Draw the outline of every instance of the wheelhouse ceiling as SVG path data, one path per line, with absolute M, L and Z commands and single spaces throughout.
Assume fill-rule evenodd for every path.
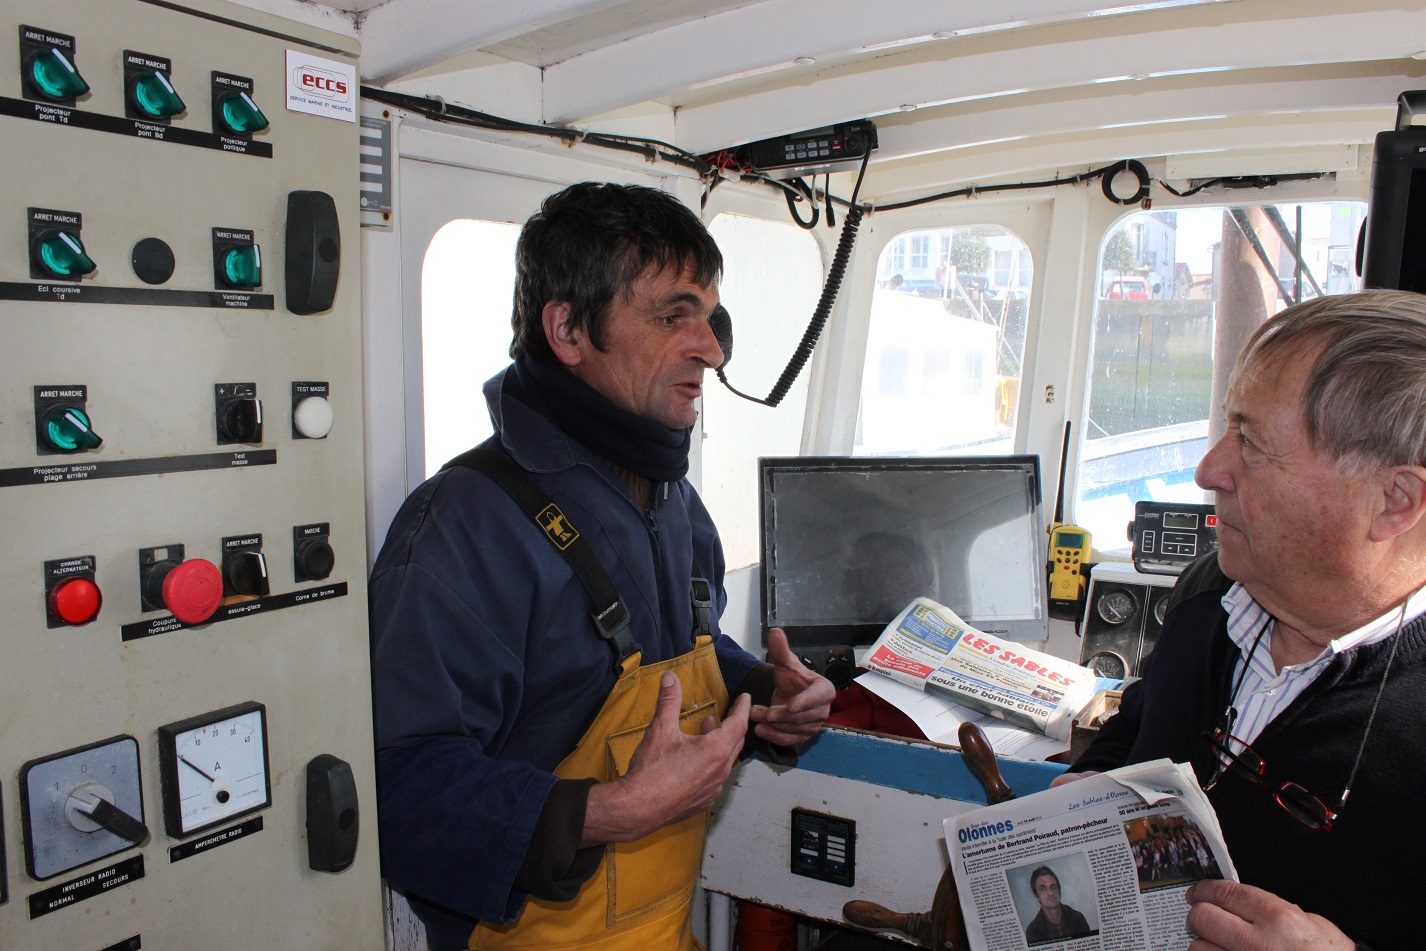
M 431 96 L 508 118 L 597 131 L 653 133 L 695 154 L 853 119 L 872 118 L 881 142 L 873 162 L 883 194 L 935 183 L 1134 158 L 1259 153 L 1264 167 L 1298 152 L 1327 172 L 1353 163 L 1349 151 L 1394 125 L 1399 92 L 1426 87 L 1426 3 L 1411 0 L 1176 0 L 1110 5 L 1101 0 L 1004 0 L 994 4 L 914 0 L 700 0 L 338 0 L 323 4 L 294 0 L 241 0 L 251 6 L 346 32 L 360 38 L 365 83 Z

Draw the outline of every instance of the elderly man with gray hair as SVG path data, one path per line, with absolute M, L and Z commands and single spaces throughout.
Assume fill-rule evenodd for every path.
M 1214 806 L 1243 884 L 1204 880 L 1187 891 L 1193 951 L 1402 950 L 1426 947 L 1426 927 L 1411 866 L 1426 855 L 1426 827 L 1412 804 L 1426 785 L 1426 734 L 1421 725 L 1426 689 L 1426 319 L 1426 296 L 1399 291 L 1373 291 L 1319 299 L 1284 310 L 1254 333 L 1239 359 L 1226 400 L 1227 429 L 1199 464 L 1195 481 L 1216 496 L 1220 550 L 1186 569 L 1176 586 L 1160 638 L 1142 680 L 1127 688 L 1121 711 L 1057 785 L 1091 772 L 1163 757 L 1191 764 Z

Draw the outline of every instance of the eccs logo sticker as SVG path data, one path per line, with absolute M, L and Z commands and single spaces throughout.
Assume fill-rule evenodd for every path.
M 308 65 L 304 65 L 296 68 L 293 72 L 294 85 L 306 93 L 330 100 L 346 102 L 351 99 L 348 83 L 338 74 Z

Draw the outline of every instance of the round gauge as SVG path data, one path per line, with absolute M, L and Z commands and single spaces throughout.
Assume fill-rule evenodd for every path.
M 1152 610 L 1155 621 L 1160 625 L 1164 624 L 1167 609 L 1170 599 L 1170 595 L 1166 594 L 1157 599 L 1154 604 Z
M 1126 621 L 1136 610 L 1137 604 L 1133 597 L 1126 591 L 1115 589 L 1106 592 L 1097 599 L 1096 609 L 1100 617 L 1110 625 L 1117 625 Z
M 248 702 L 164 726 L 159 729 L 161 774 L 167 834 L 176 838 L 185 837 L 272 804 L 266 745 L 265 709 L 261 703 Z
M 1084 665 L 1092 670 L 1100 677 L 1114 679 L 1124 679 L 1128 674 L 1128 664 L 1124 657 L 1112 651 L 1102 651 L 1090 657 Z

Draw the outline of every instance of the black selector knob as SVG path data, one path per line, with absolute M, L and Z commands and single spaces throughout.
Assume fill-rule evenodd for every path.
M 224 570 L 225 595 L 247 595 L 261 597 L 269 594 L 270 588 L 265 556 L 259 551 L 250 549 L 231 552 L 224 556 Z
M 838 690 L 846 689 L 851 683 L 855 674 L 854 657 L 853 652 L 846 650 L 833 650 L 822 673 L 830 683 Z
M 240 397 L 224 401 L 219 407 L 217 423 L 218 443 L 260 443 L 262 439 L 262 410 L 261 401 L 252 397 Z

